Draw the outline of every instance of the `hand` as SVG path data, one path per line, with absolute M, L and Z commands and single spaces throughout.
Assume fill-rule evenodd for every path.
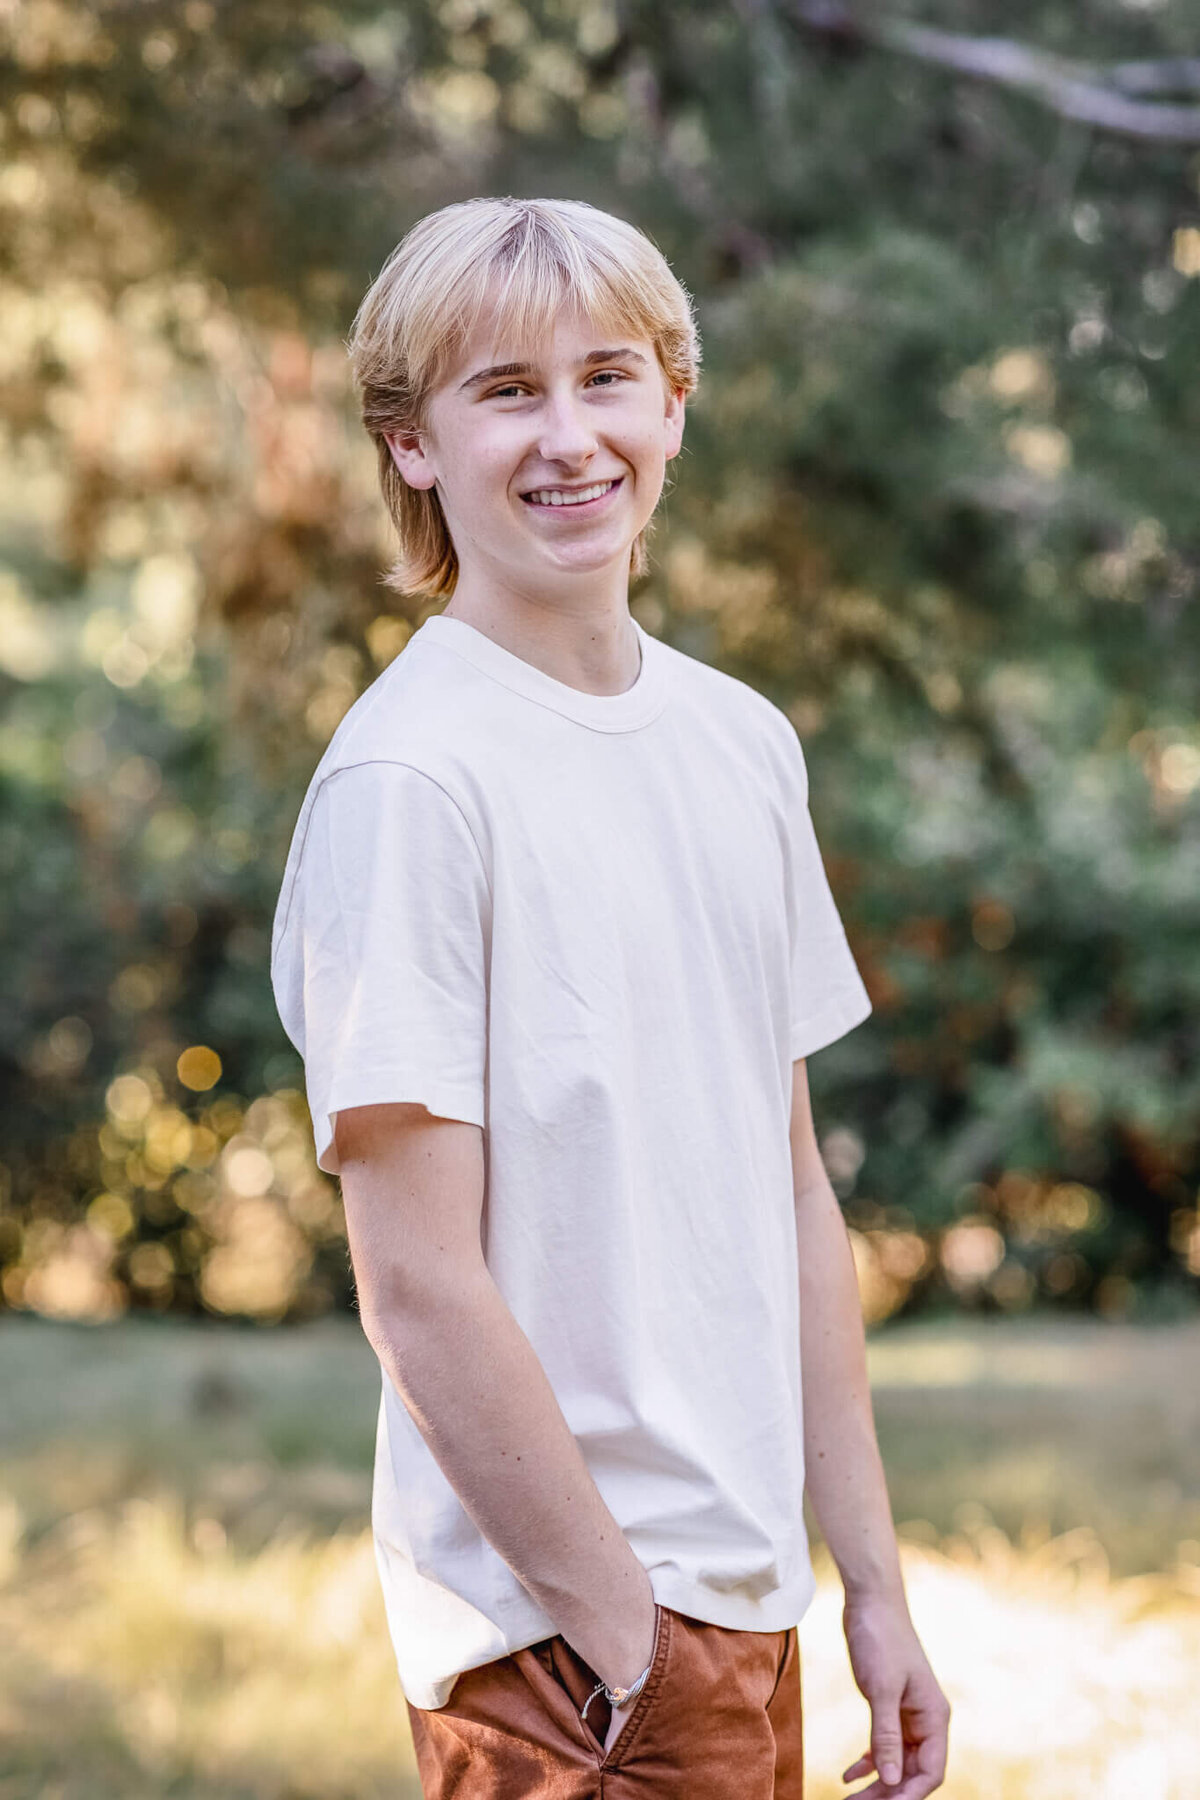
M 610 1708 L 611 1717 L 609 1726 L 604 1740 L 603 1749 L 604 1756 L 607 1757 L 614 1743 L 627 1722 L 636 1705 L 636 1699 L 622 1709 Z
M 854 1678 L 872 1711 L 870 1750 L 843 1772 L 843 1781 L 853 1781 L 874 1770 L 879 1779 L 847 1800 L 921 1800 L 941 1786 L 945 1775 L 950 1707 L 929 1666 L 903 1599 L 884 1595 L 861 1599 L 847 1598 L 843 1611 L 843 1625 Z
M 637 1697 L 622 1708 L 610 1707 L 610 1721 L 603 1743 L 603 1751 L 605 1758 L 637 1706 Z M 658 1605 L 654 1602 L 654 1616 L 650 1641 L 645 1657 L 640 1666 L 627 1680 L 630 1685 L 651 1662 L 659 1624 L 658 1617 Z

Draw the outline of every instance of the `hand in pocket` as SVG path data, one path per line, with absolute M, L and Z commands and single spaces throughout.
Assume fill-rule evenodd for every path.
M 639 1708 L 645 1691 L 644 1686 L 637 1696 L 622 1708 L 611 1707 L 609 1725 L 603 1741 L 603 1753 L 607 1756 L 634 1714 Z M 658 1656 L 660 1636 L 663 1629 L 662 1608 L 657 1602 L 655 1608 L 655 1626 L 649 1664 L 651 1671 Z
M 636 1704 L 634 1700 L 626 1708 L 620 1709 L 614 1707 L 610 1708 L 611 1716 L 610 1723 L 604 1741 L 603 1750 L 606 1757 L 623 1729 L 627 1724 Z

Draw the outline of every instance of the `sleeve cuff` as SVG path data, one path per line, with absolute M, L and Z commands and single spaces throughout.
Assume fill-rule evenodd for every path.
M 407 1076 L 397 1073 L 389 1077 L 381 1073 L 372 1080 L 335 1090 L 325 1103 L 313 1112 L 314 1139 L 317 1149 L 317 1166 L 325 1173 L 335 1175 L 341 1171 L 334 1140 L 334 1120 L 337 1112 L 358 1106 L 391 1103 L 422 1104 L 434 1116 L 485 1127 L 485 1106 L 477 1087 L 469 1084 L 417 1075 Z
M 806 1057 L 834 1042 L 868 1017 L 874 1009 L 860 977 L 857 982 L 833 997 L 819 1011 L 803 1021 L 793 1024 L 791 1032 L 791 1057 L 793 1061 Z

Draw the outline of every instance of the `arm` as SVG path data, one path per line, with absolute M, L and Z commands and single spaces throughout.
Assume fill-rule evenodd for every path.
M 477 1125 L 434 1117 L 421 1105 L 396 1103 L 357 1107 L 338 1113 L 335 1130 L 350 1246 L 363 1330 L 465 1510 L 582 1657 L 610 1685 L 630 1686 L 650 1661 L 657 1615 L 650 1580 L 597 1489 L 536 1353 L 493 1281 L 482 1252 L 483 1134 Z M 618 1730 L 628 1714 L 613 1712 Z
M 812 1119 L 805 1060 L 794 1063 L 791 1136 L 799 1263 L 806 1490 L 848 1596 L 885 1594 L 906 1607 L 897 1545 L 883 1467 L 876 1439 L 868 1379 L 864 1331 L 855 1265 L 842 1212 L 821 1159 Z
M 874 1767 L 887 1781 L 892 1800 L 918 1800 L 940 1786 L 944 1777 L 949 1709 L 919 1644 L 907 1606 L 885 1477 L 876 1437 L 868 1379 L 864 1328 L 853 1256 L 840 1205 L 825 1171 L 813 1127 L 805 1058 L 793 1064 L 791 1141 L 799 1262 L 802 1377 L 807 1492 L 845 1588 L 844 1625 L 855 1680 L 873 1710 L 871 1751 L 842 1775 L 853 1781 Z M 885 1791 L 877 1785 L 861 1790 L 857 1800 Z

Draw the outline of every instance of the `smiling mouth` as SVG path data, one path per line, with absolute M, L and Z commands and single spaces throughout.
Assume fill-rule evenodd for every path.
M 614 491 L 622 484 L 623 478 L 618 477 L 603 483 L 598 482 L 577 490 L 546 488 L 533 490 L 521 496 L 524 503 L 543 511 L 586 512 L 599 509 Z

